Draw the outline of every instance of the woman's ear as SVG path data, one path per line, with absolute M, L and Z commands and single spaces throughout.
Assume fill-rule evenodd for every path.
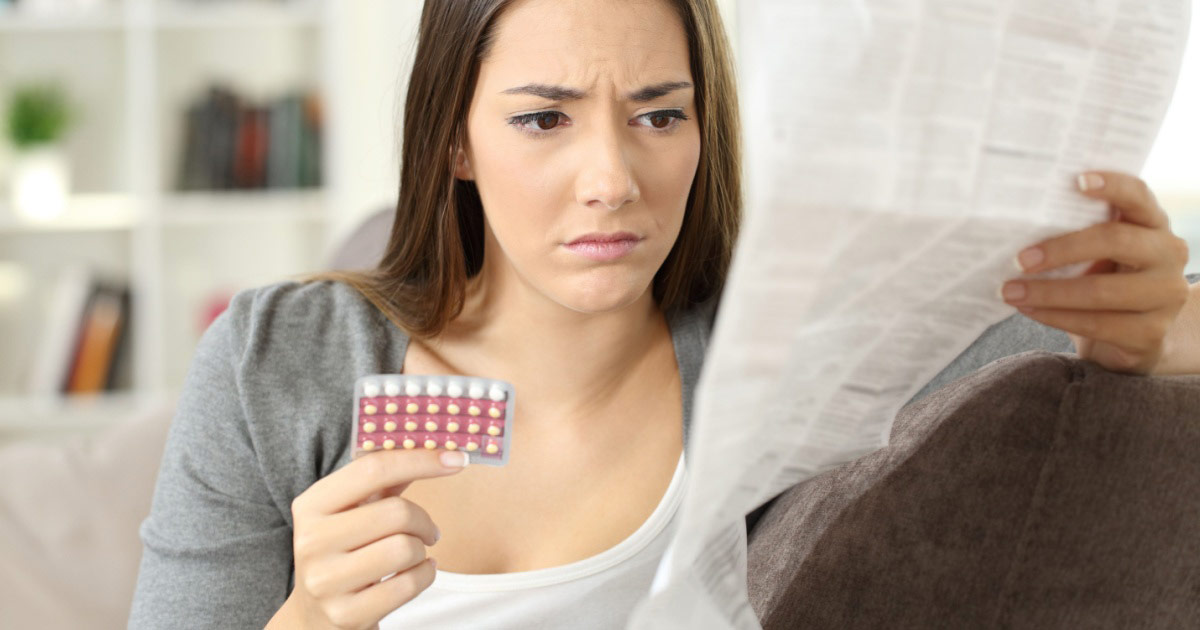
M 457 179 L 468 180 L 474 180 L 474 175 L 468 158 L 464 149 L 460 145 L 455 152 L 455 170 L 454 174 Z

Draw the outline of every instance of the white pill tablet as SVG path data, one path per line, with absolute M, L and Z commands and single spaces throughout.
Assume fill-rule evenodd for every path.
M 432 396 L 441 396 L 443 389 L 441 383 L 432 379 L 426 386 L 426 391 L 427 395 Z
M 390 380 L 385 383 L 384 388 L 384 393 L 388 396 L 395 396 L 399 395 L 400 391 L 400 386 L 398 382 L 393 380 Z
M 499 385 L 494 385 L 489 389 L 488 396 L 492 401 L 501 401 L 505 399 L 505 392 Z
M 468 398 L 477 399 L 484 397 L 485 390 L 483 384 L 478 382 L 472 382 L 468 390 Z
M 463 393 L 463 385 L 458 381 L 452 379 L 447 386 L 446 391 L 447 395 L 451 397 L 460 397 Z
M 405 385 L 405 394 L 409 396 L 416 396 L 420 395 L 421 391 L 421 387 L 419 383 L 410 379 Z
M 366 397 L 374 397 L 379 395 L 380 391 L 380 387 L 378 383 L 374 381 L 366 381 L 363 385 L 363 392 Z

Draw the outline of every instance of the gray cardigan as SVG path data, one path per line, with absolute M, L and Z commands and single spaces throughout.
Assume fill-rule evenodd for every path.
M 288 281 L 239 292 L 198 342 L 169 431 L 149 515 L 139 529 L 144 549 L 129 622 L 129 628 L 262 628 L 282 605 L 293 585 L 291 501 L 316 481 L 349 462 L 351 393 L 355 378 L 367 373 L 399 373 L 409 338 L 352 288 L 332 281 L 303 284 Z M 1073 348 L 1066 334 L 1015 315 L 992 327 L 922 390 L 918 397 L 995 359 L 1035 348 L 1067 353 Z M 682 381 L 684 435 L 687 440 L 693 390 L 697 382 L 715 309 L 715 301 L 677 315 L 669 322 Z

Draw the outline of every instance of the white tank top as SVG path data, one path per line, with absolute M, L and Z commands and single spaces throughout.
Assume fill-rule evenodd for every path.
M 685 464 L 682 453 L 673 477 L 659 504 L 643 524 L 625 540 L 598 554 L 569 564 L 535 570 L 497 574 L 464 574 L 439 570 L 430 587 L 380 621 L 379 630 L 396 630 L 417 628 L 506 629 L 532 630 L 545 628 L 600 629 L 624 628 L 635 603 L 648 593 L 655 573 L 676 526 L 678 508 L 683 495 Z

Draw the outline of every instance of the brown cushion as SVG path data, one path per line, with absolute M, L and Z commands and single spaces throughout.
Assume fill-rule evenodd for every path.
M 1112 373 L 1072 355 L 1034 351 L 998 360 L 900 410 L 887 448 L 794 487 L 774 500 L 750 531 L 748 584 L 752 605 L 765 628 L 1200 628 L 1200 376 L 1144 377 Z

